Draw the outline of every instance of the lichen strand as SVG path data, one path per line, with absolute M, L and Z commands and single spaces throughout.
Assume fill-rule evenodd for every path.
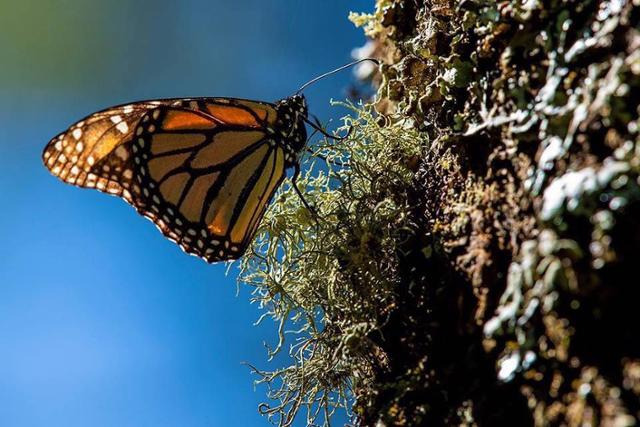
M 634 425 L 640 416 L 639 370 L 640 360 L 637 260 L 640 249 L 640 116 L 640 1 L 600 0 L 496 2 L 487 0 L 443 1 L 378 0 L 374 14 L 351 16 L 373 40 L 384 61 L 377 108 L 393 122 L 401 120 L 433 141 L 418 162 L 413 201 L 422 211 L 411 221 L 422 226 L 420 239 L 429 241 L 431 263 L 415 265 L 426 280 L 416 282 L 429 314 L 422 329 L 430 344 L 415 349 L 389 342 L 379 344 L 388 359 L 395 360 L 398 352 L 424 351 L 421 371 L 409 362 L 419 355 L 404 355 L 405 371 L 375 371 L 368 393 L 357 395 L 362 424 L 419 425 L 425 422 L 492 425 L 492 419 L 512 425 Z M 416 301 L 394 312 L 395 317 L 412 316 Z
M 401 319 L 412 324 L 411 330 L 420 329 L 419 346 L 430 346 L 424 325 L 429 314 L 420 301 L 408 301 L 397 292 L 398 288 L 423 288 L 406 280 L 414 263 L 427 262 L 428 243 L 422 241 L 423 224 L 414 222 L 417 197 L 414 193 L 417 160 L 423 156 L 428 147 L 426 135 L 397 123 L 380 128 L 371 107 L 356 108 L 350 104 L 352 115 L 344 120 L 351 133 L 348 140 L 314 147 L 315 155 L 327 159 L 314 164 L 297 182 L 316 215 L 308 211 L 289 185 L 279 192 L 261 223 L 259 234 L 250 252 L 242 260 L 240 281 L 254 287 L 254 300 L 280 325 L 281 341 L 271 352 L 274 356 L 285 344 L 285 329 L 295 330 L 288 337 L 291 366 L 268 372 L 254 368 L 259 377 L 258 382 L 268 385 L 271 402 L 262 406 L 260 410 L 280 425 L 289 425 L 302 408 L 306 410 L 308 424 L 327 423 L 334 410 L 342 407 L 350 414 L 353 395 L 368 397 L 379 388 L 374 382 L 377 372 L 394 372 L 406 365 L 404 361 L 389 358 L 385 346 L 407 339 L 405 325 L 393 316 L 403 306 L 409 306 L 417 316 L 415 320 Z M 419 246 L 418 258 L 409 263 L 404 255 Z

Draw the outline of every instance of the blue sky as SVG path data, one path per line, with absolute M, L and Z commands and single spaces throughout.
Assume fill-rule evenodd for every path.
M 252 326 L 261 312 L 248 303 L 248 291 L 242 288 L 236 296 L 235 269 L 225 277 L 225 265 L 211 265 L 183 253 L 122 201 L 98 192 L 73 188 L 51 177 L 40 162 L 40 152 L 50 138 L 87 114 L 110 105 L 142 99 L 189 96 L 229 96 L 274 101 L 293 93 L 304 81 L 349 61 L 351 48 L 364 44 L 364 35 L 347 20 L 348 11 L 371 11 L 372 1 L 243 0 L 94 2 L 77 0 L 39 1 L 3 5 L 0 15 L 0 49 L 3 64 L 0 71 L 0 306 L 0 425 L 7 426 L 253 426 L 268 425 L 255 409 L 264 398 L 264 389 L 253 390 L 253 378 L 242 360 L 268 369 L 263 341 L 275 342 L 274 325 Z M 328 106 L 329 98 L 343 98 L 352 75 L 345 71 L 306 90 L 311 110 L 323 119 L 338 119 L 343 112 Z

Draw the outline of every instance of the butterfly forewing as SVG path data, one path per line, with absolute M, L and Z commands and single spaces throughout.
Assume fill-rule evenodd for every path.
M 92 188 L 96 187 L 101 190 L 119 194 L 123 191 L 121 178 L 127 176 L 131 177 L 131 170 L 125 171 L 123 162 L 104 161 L 106 157 L 116 152 L 122 156 L 127 156 L 127 149 L 118 147 L 130 139 L 136 123 L 145 112 L 157 106 L 149 103 L 138 103 L 111 108 L 94 114 L 76 123 L 67 130 L 50 141 L 43 153 L 43 162 L 53 174 L 68 183 L 79 186 Z
M 94 114 L 75 124 L 48 143 L 43 155 L 44 162 L 54 175 L 71 184 L 93 188 L 123 197 L 143 215 L 151 219 L 166 236 L 177 243 L 187 252 L 201 257 L 210 262 L 234 259 L 243 253 L 252 237 L 271 197 L 285 176 L 285 169 L 294 164 L 295 150 L 287 145 L 287 137 L 298 144 L 305 136 L 304 127 L 292 121 L 295 116 L 293 108 L 281 100 L 285 113 L 279 112 L 276 105 L 262 102 L 224 98 L 198 98 L 142 102 L 108 109 Z

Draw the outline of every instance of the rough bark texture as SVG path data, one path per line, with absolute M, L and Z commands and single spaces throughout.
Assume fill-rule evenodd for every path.
M 363 425 L 634 425 L 640 417 L 640 312 L 637 308 L 640 294 L 636 264 L 640 258 L 640 151 L 638 110 L 640 99 L 640 3 L 627 0 L 517 1 L 462 0 L 450 1 L 378 0 L 375 14 L 351 17 L 372 37 L 372 51 L 384 60 L 378 109 L 392 121 L 402 120 L 426 135 L 432 143 L 418 162 L 410 194 L 412 220 L 419 232 L 401 246 L 398 273 L 401 278 L 394 305 L 382 327 L 367 336 L 384 355 L 384 362 L 373 366 L 370 380 L 356 390 L 356 411 Z

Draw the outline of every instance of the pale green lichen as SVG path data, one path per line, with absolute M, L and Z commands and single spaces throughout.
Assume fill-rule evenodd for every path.
M 262 406 L 260 410 L 279 425 L 288 426 L 301 409 L 306 409 L 308 423 L 329 425 L 331 414 L 338 408 L 349 409 L 354 390 L 366 384 L 372 366 L 377 363 L 376 346 L 367 337 L 385 321 L 384 314 L 394 306 L 395 289 L 400 281 L 396 270 L 399 244 L 415 230 L 408 214 L 409 202 L 403 190 L 410 186 L 414 175 L 410 162 L 425 150 L 427 142 L 423 135 L 399 125 L 380 127 L 371 106 L 356 106 L 345 104 L 352 112 L 344 120 L 343 131 L 350 129 L 349 137 L 343 141 L 314 144 L 312 156 L 302 161 L 309 168 L 297 182 L 315 213 L 308 211 L 288 183 L 278 192 L 261 223 L 257 238 L 241 263 L 240 282 L 253 287 L 253 299 L 279 326 L 280 340 L 270 353 L 272 357 L 289 344 L 290 366 L 270 371 L 254 368 L 259 377 L 258 383 L 266 384 L 271 402 Z

